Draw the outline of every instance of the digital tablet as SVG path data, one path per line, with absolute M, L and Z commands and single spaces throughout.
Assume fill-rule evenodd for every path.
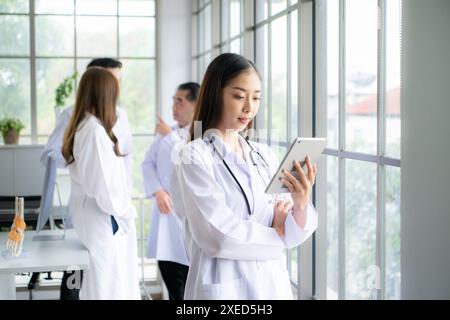
M 304 157 L 309 156 L 312 164 L 317 161 L 317 160 L 322 153 L 326 146 L 327 141 L 326 138 L 306 138 L 298 137 L 293 142 L 277 170 L 266 189 L 265 193 L 271 194 L 276 193 L 288 193 L 289 189 L 278 179 L 283 176 L 281 172 L 284 169 L 291 172 L 294 176 L 298 177 L 298 173 L 294 168 L 293 163 L 295 160 L 299 161 L 306 174 L 307 172 L 307 168 Z

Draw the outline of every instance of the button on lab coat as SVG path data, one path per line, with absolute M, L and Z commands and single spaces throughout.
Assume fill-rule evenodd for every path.
M 71 184 L 71 192 L 69 208 L 72 218 L 75 231 L 84 245 L 88 249 L 90 258 L 89 269 L 85 271 L 80 297 L 84 299 L 140 299 L 135 220 L 136 212 L 129 196 L 128 175 L 126 171 L 123 158 L 116 156 L 113 150 L 114 145 L 98 119 L 92 115 L 88 115 L 79 126 L 75 135 L 73 151 L 75 161 L 69 165 Z M 111 214 L 119 224 L 119 230 L 113 235 L 111 219 Z
M 171 160 L 172 154 L 176 147 L 184 143 L 188 132 L 188 128 L 182 128 L 174 127 L 171 132 L 165 136 L 157 135 L 155 141 L 150 147 L 146 154 L 142 167 L 146 196 L 150 198 L 154 198 L 154 193 L 159 190 L 164 190 L 170 194 L 170 177 L 173 165 Z M 185 265 L 189 265 L 181 233 L 182 227 L 180 220 L 173 210 L 170 214 L 164 214 L 160 212 L 155 198 L 153 205 L 151 227 L 148 242 L 148 247 L 147 258 L 154 258 L 159 261 L 170 261 L 179 263 Z
M 317 227 L 317 213 L 310 203 L 307 209 L 307 221 L 304 229 L 297 225 L 291 213 L 287 217 L 285 225 L 285 236 L 283 241 L 272 227 L 275 200 L 264 192 L 267 183 L 278 167 L 278 161 L 268 146 L 252 142 L 252 146 L 261 153 L 268 165 L 264 166 L 262 160 L 255 158 L 262 176 L 258 174 L 249 157 L 250 150 L 243 138 L 239 138 L 244 151 L 246 162 L 234 155 L 217 136 L 212 135 L 203 139 L 197 139 L 183 147 L 172 174 L 171 187 L 176 211 L 183 222 L 183 233 L 190 263 L 190 267 L 185 292 L 185 299 L 293 299 L 288 272 L 284 264 L 283 253 L 285 248 L 292 248 L 299 245 L 309 238 Z M 221 153 L 247 195 L 252 213 L 248 214 L 246 202 L 238 186 L 216 152 Z M 213 148 L 210 140 L 212 136 L 218 151 Z

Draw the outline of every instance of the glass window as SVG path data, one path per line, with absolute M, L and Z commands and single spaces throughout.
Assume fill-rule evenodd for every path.
M 0 55 L 10 55 L 29 56 L 30 54 L 29 21 L 29 17 L 25 16 L 9 15 L 0 16 Z
M 36 56 L 74 56 L 74 20 L 73 16 L 36 16 L 35 20 L 36 46 Z
M 18 0 L 10 1 L 12 0 L 4 1 L 4 0 L 0 2 L 0 13 L 28 13 L 29 11 L 29 0 Z
M 242 15 L 241 10 L 241 1 L 239 0 L 230 0 L 230 36 L 231 38 L 241 33 L 242 27 L 241 19 Z
M 338 163 L 338 157 L 327 157 L 327 237 L 327 299 L 333 300 L 338 299 L 339 260 L 338 258 L 339 254 L 338 217 L 338 200 L 339 196 L 338 191 L 339 186 Z
M 385 251 L 386 276 L 385 283 L 386 290 L 385 299 L 400 299 L 401 286 L 401 257 L 400 253 L 401 245 L 401 231 L 400 196 L 401 198 L 400 189 L 401 177 L 400 168 L 394 167 L 386 167 L 385 176 L 386 190 L 385 211 L 385 217 L 386 233 L 385 238 L 386 240 Z
M 119 0 L 119 14 L 129 16 L 155 16 L 155 1 L 151 0 L 152 1 L 144 0 Z
M 386 28 L 390 31 L 386 33 L 386 94 L 385 98 L 386 122 L 386 155 L 396 158 L 400 158 L 400 141 L 401 137 L 400 114 L 400 56 L 401 22 L 401 2 L 398 0 L 386 1 Z
M 293 139 L 299 135 L 298 114 L 299 109 L 298 80 L 298 26 L 298 11 L 296 10 L 290 14 L 291 24 L 290 28 L 291 30 L 290 41 L 290 45 L 291 55 L 289 67 L 291 74 L 290 88 L 291 92 L 291 115 L 290 117 L 291 129 L 289 141 L 293 140 Z
M 283 16 L 273 21 L 271 31 L 271 75 L 272 79 L 271 84 L 272 99 L 271 103 L 272 111 L 272 131 L 271 133 L 275 140 L 282 141 L 287 141 L 287 132 L 286 128 L 287 114 L 287 103 L 286 99 L 287 93 L 287 37 L 279 35 L 286 34 L 287 26 L 287 20 L 286 16 Z
M 35 0 L 35 12 L 38 14 L 73 14 L 74 12 L 74 1 L 72 0 Z
M 0 59 L 0 117 L 5 115 L 18 118 L 22 120 L 25 126 L 21 134 L 26 135 L 31 133 L 31 119 L 30 96 L 30 63 L 28 59 Z
M 36 59 L 37 99 L 37 113 L 38 135 L 49 135 L 53 131 L 55 124 L 55 90 L 64 78 L 71 76 L 74 72 L 74 64 L 73 59 Z M 67 102 L 66 106 L 73 105 L 75 95 L 74 92 Z
M 282 11 L 287 8 L 287 0 L 271 0 L 271 15 L 274 15 Z
M 376 153 L 377 141 L 377 34 L 378 12 L 377 0 L 369 0 L 365 1 L 353 0 L 346 0 L 346 7 L 346 120 L 346 150 L 375 154 Z
M 242 38 L 238 38 L 230 42 L 230 48 L 229 52 L 235 53 L 237 54 L 241 54 L 242 52 L 241 46 Z
M 119 19 L 119 25 L 120 45 L 120 56 L 125 57 L 155 57 L 155 18 L 135 18 L 123 17 Z
M 76 13 L 80 15 L 117 15 L 117 0 L 76 0 Z
M 211 28 L 212 30 L 211 4 L 210 4 L 205 7 L 204 12 L 205 25 L 204 40 L 204 46 L 205 51 L 211 49 L 212 47 L 212 35 Z
M 339 0 L 327 1 L 327 130 L 328 146 L 329 148 L 338 149 L 339 129 Z
M 376 267 L 376 228 L 377 198 L 376 194 L 377 178 L 377 165 L 370 163 L 346 159 L 345 164 L 346 175 L 345 182 L 345 263 L 346 270 L 345 295 L 346 299 L 374 299 L 373 291 L 369 285 L 374 267 Z
M 127 59 L 123 59 L 122 78 L 120 104 L 122 108 L 126 110 L 133 134 L 153 134 L 156 125 L 155 120 L 156 109 L 155 111 L 156 100 L 155 61 L 153 60 L 148 61 Z
M 117 56 L 117 25 L 116 27 L 117 19 L 114 17 L 101 17 L 79 16 L 77 19 L 77 55 L 90 57 L 99 56 Z M 94 29 L 93 26 L 97 26 Z

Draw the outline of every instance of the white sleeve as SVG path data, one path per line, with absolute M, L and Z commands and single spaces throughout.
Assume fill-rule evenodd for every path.
M 313 233 L 317 229 L 318 223 L 318 218 L 317 213 L 314 207 L 310 201 L 307 208 L 307 217 L 305 226 L 302 228 L 298 226 L 292 214 L 292 209 L 290 213 L 289 213 L 285 222 L 285 236 L 284 240 L 286 248 L 290 249 L 300 245 L 308 239 Z
M 132 218 L 136 216 L 135 210 L 128 193 L 127 178 L 123 162 L 115 154 L 113 150 L 113 144 L 107 135 L 103 128 L 97 127 L 93 133 L 85 138 L 81 143 L 76 143 L 79 147 L 75 156 L 75 163 L 81 182 L 82 187 L 87 196 L 95 199 L 96 203 L 103 212 L 125 219 Z
M 158 177 L 157 170 L 157 163 L 156 158 L 159 148 L 158 148 L 161 141 L 157 135 L 156 139 L 150 147 L 145 156 L 145 158 L 141 166 L 143 177 L 144 185 L 144 189 L 147 197 L 152 198 L 154 197 L 154 193 L 159 190 L 164 189 Z
M 62 168 L 66 166 L 66 162 L 62 155 L 62 147 L 64 135 L 65 130 L 67 126 L 71 116 L 70 112 L 71 108 L 66 108 L 60 114 L 57 119 L 55 128 L 51 134 L 43 151 L 40 160 L 43 165 L 45 165 L 45 161 L 47 157 L 52 151 L 56 151 L 56 164 L 58 168 Z
M 133 140 L 128 118 L 126 113 L 123 109 L 119 108 L 118 109 L 120 113 L 119 121 L 121 121 L 123 129 L 123 136 L 117 137 L 119 140 L 119 148 L 121 152 L 125 154 L 124 161 L 127 172 L 130 192 L 132 195 L 133 183 Z
M 226 259 L 243 260 L 260 260 L 279 259 L 284 249 L 284 243 L 274 229 L 253 221 L 240 218 L 227 206 L 224 191 L 212 176 L 207 164 L 202 158 L 198 151 L 192 151 L 192 163 L 178 163 L 174 166 L 171 189 L 174 196 L 175 211 L 182 219 L 186 219 L 195 242 L 208 256 Z

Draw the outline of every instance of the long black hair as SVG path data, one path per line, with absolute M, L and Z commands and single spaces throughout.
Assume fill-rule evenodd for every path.
M 252 61 L 240 55 L 231 53 L 225 53 L 216 57 L 209 65 L 204 76 L 200 89 L 194 121 L 190 128 L 190 141 L 194 140 L 194 125 L 195 121 L 201 121 L 202 127 L 202 136 L 208 130 L 217 126 L 223 115 L 223 90 L 228 84 L 231 81 L 243 73 L 253 70 L 259 75 L 258 71 Z M 251 120 L 246 128 L 252 128 L 253 122 Z

